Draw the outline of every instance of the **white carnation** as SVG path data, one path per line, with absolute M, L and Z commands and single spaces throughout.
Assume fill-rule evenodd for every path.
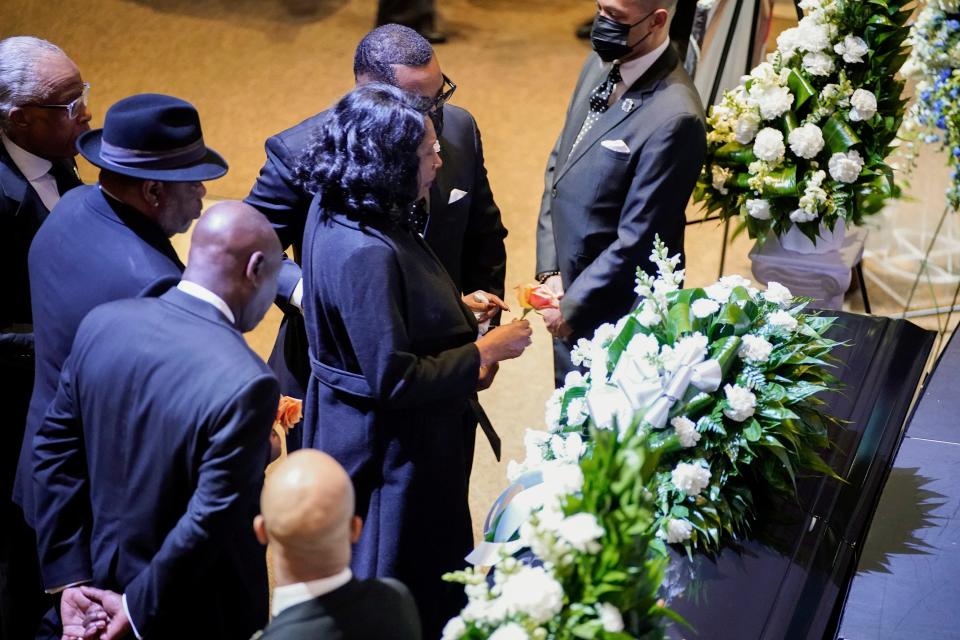
M 737 422 L 742 422 L 754 415 L 756 404 L 756 397 L 749 389 L 736 385 L 726 384 L 724 390 L 728 407 L 722 411 L 729 418 Z
M 851 150 L 846 153 L 836 153 L 831 156 L 828 165 L 829 172 L 832 178 L 838 182 L 851 183 L 856 182 L 864 165 L 864 161 L 858 151 Z
M 766 290 L 763 294 L 764 299 L 768 302 L 782 306 L 792 302 L 793 296 L 789 289 L 778 282 L 772 281 L 769 282 Z
M 489 636 L 489 640 L 529 640 L 530 637 L 524 628 L 516 622 L 512 622 L 500 627 Z
M 699 362 L 706 357 L 708 342 L 706 337 L 698 332 L 679 339 L 674 346 L 663 346 L 661 355 L 665 369 L 671 372 L 675 371 L 683 364 Z
M 764 199 L 748 199 L 746 202 L 746 206 L 748 215 L 759 220 L 767 220 L 771 219 L 770 202 Z
M 602 548 L 599 542 L 604 533 L 604 529 L 600 525 L 594 515 L 589 513 L 577 513 L 565 518 L 556 529 L 558 536 L 579 552 L 594 554 L 599 552 Z
M 690 308 L 694 316 L 700 319 L 708 317 L 717 312 L 721 306 L 715 301 L 708 298 L 706 299 L 699 299 L 693 302 Z
M 863 62 L 863 58 L 869 51 L 867 44 L 862 38 L 850 35 L 847 35 L 842 42 L 838 43 L 834 46 L 834 50 L 838 55 L 842 56 L 845 62 L 853 64 Z
M 687 540 L 691 537 L 693 529 L 692 525 L 688 522 L 684 520 L 670 518 L 667 522 L 667 534 L 666 539 L 667 543 L 672 544 L 681 543 Z
M 457 616 L 449 620 L 444 627 L 442 631 L 442 636 L 441 640 L 457 640 L 465 634 L 467 630 L 466 624 L 461 617 Z
M 518 613 L 526 615 L 538 624 L 546 623 L 562 610 L 564 593 L 560 584 L 542 567 L 534 567 L 524 566 L 517 573 L 509 575 L 501 587 L 501 597 L 504 601 L 509 615 Z M 512 640 L 516 637 L 527 638 L 526 633 L 520 629 L 524 636 L 505 636 L 504 640 L 508 637 Z
M 688 448 L 696 446 L 699 441 L 701 436 L 696 429 L 695 423 L 685 416 L 678 416 L 671 419 L 670 423 L 675 431 L 681 446 Z
M 754 83 L 748 92 L 750 100 L 759 108 L 761 117 L 765 120 L 772 120 L 781 116 L 791 108 L 793 100 L 793 96 L 787 87 L 769 84 Z
M 789 58 L 798 50 L 802 48 L 802 41 L 800 28 L 793 27 L 784 30 L 777 36 L 777 49 L 785 58 Z
M 598 615 L 604 630 L 609 633 L 619 633 L 623 631 L 625 627 L 623 618 L 621 612 L 613 605 L 609 603 L 601 603 L 598 608 Z
M 642 333 L 637 333 L 630 341 L 626 349 L 626 353 L 638 359 L 643 359 L 649 356 L 658 354 L 659 350 L 659 343 L 655 336 Z
M 730 275 L 724 276 L 719 279 L 719 283 L 731 289 L 738 287 L 742 287 L 746 289 L 752 289 L 752 281 L 738 274 L 732 274 Z
M 699 495 L 701 491 L 709 485 L 711 474 L 709 470 L 697 463 L 685 463 L 681 462 L 671 471 L 671 481 L 674 486 L 688 496 L 695 496 Z
M 818 217 L 817 213 L 808 211 L 802 208 L 798 208 L 791 212 L 789 215 L 790 220 L 796 223 L 803 223 L 813 221 Z
M 834 62 L 832 57 L 828 54 L 821 51 L 816 51 L 805 54 L 802 62 L 803 68 L 809 73 L 814 76 L 829 76 L 834 70 Z
M 775 164 L 780 162 L 783 158 L 785 152 L 785 148 L 783 134 L 778 130 L 768 127 L 763 129 L 758 133 L 754 142 L 753 149 L 754 154 L 758 159 Z
M 741 359 L 751 362 L 766 362 L 769 358 L 774 346 L 764 338 L 756 335 L 748 334 L 742 337 L 741 345 L 737 353 Z
M 564 389 L 568 389 L 576 387 L 582 387 L 587 385 L 587 382 L 584 376 L 584 374 L 579 371 L 569 371 L 564 378 Z
M 709 298 L 719 303 L 724 304 L 728 302 L 732 289 L 732 288 L 718 282 L 703 288 Z
M 851 108 L 849 114 L 849 119 L 854 122 L 861 121 L 866 121 L 872 118 L 876 114 L 878 106 L 876 96 L 871 91 L 863 89 L 856 89 L 850 98 Z
M 799 31 L 798 38 L 800 42 L 799 48 L 807 52 L 818 52 L 830 48 L 830 28 L 825 24 L 821 23 L 819 19 L 813 15 L 809 15 L 801 19 L 797 27 Z
M 799 157 L 806 159 L 814 158 L 824 148 L 824 140 L 821 129 L 816 125 L 811 123 L 800 126 L 791 131 L 788 137 L 789 144 L 792 152 Z
M 792 315 L 787 312 L 782 310 L 779 310 L 770 314 L 766 319 L 767 323 L 776 329 L 780 329 L 788 331 L 792 331 L 798 326 L 798 321 Z
M 735 138 L 738 143 L 746 145 L 750 143 L 754 138 L 759 130 L 761 122 L 761 118 L 758 114 L 751 110 L 741 114 L 737 120 L 735 126 Z
M 548 432 L 530 429 L 526 429 L 523 440 L 525 448 L 526 458 L 525 464 L 529 466 L 535 466 L 540 464 L 543 460 L 543 449 L 551 439 L 551 435 Z

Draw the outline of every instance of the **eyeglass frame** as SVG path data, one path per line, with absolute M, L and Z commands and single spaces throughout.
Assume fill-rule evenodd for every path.
M 441 87 L 441 93 L 436 97 L 429 102 L 428 112 L 443 107 L 450 99 L 456 90 L 457 85 L 444 74 L 441 74 L 444 83 Z M 448 85 L 451 87 L 447 91 L 443 91 L 443 86 Z
M 88 104 L 89 93 L 91 84 L 88 82 L 82 82 L 82 94 L 68 104 L 36 104 L 26 105 L 40 108 L 53 109 L 67 109 L 67 114 L 69 119 L 75 119 L 83 113 L 80 110 L 81 107 L 85 108 Z

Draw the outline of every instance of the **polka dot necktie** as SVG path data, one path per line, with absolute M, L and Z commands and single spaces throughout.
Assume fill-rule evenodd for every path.
M 609 107 L 610 98 L 616 87 L 622 80 L 619 68 L 619 62 L 614 62 L 606 79 L 590 93 L 590 109 L 570 151 L 571 155 L 581 141 L 600 117 Z

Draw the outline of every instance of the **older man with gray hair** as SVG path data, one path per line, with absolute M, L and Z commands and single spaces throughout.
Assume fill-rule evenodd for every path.
M 32 320 L 27 261 L 28 250 L 41 223 L 66 191 L 80 184 L 74 161 L 76 138 L 89 129 L 90 114 L 86 110 L 88 87 L 74 62 L 56 45 L 35 37 L 17 36 L 0 40 L 0 271 L 3 275 L 0 293 L 0 376 L 5 382 L 0 388 L 0 406 L 4 411 L 0 450 L 3 454 L 0 504 L 3 522 L 8 523 L 0 535 L 0 637 L 33 638 L 44 609 L 50 608 L 40 586 L 32 531 L 25 525 L 19 508 L 10 501 L 16 465 L 33 385 L 34 367 Z

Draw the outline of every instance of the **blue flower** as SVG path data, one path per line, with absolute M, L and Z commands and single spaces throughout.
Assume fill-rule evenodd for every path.
M 959 158 L 960 158 L 960 146 L 956 147 L 954 147 L 952 152 L 954 157 Z
M 938 76 L 938 79 L 941 83 L 945 81 L 949 78 L 951 74 L 951 70 L 947 69 L 943 69 L 945 70 L 941 70 Z M 943 46 L 942 44 L 937 46 Z
M 923 90 L 922 89 L 920 96 L 921 100 L 925 102 L 929 101 L 932 95 L 932 90 L 928 88 L 927 88 Z
M 948 29 L 953 30 L 960 29 L 960 21 L 955 19 L 951 19 L 946 21 L 946 25 Z
M 936 121 L 936 126 L 941 129 L 946 130 L 947 128 L 945 119 L 942 115 Z

